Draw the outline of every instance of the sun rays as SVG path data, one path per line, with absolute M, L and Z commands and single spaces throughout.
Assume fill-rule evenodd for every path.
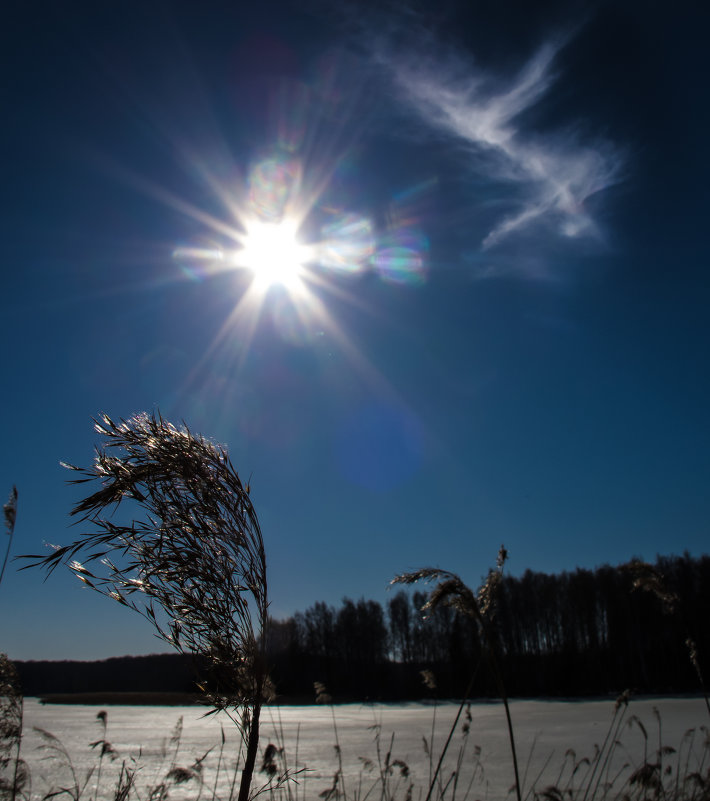
M 366 383 L 391 396 L 393 391 L 388 382 L 359 351 L 351 333 L 345 330 L 333 312 L 331 300 L 350 305 L 369 316 L 378 313 L 362 301 L 359 281 L 369 273 L 388 284 L 418 286 L 425 282 L 428 242 L 418 226 L 419 218 L 413 205 L 422 200 L 420 186 L 390 200 L 386 230 L 379 230 L 370 215 L 348 207 L 341 196 L 339 206 L 330 202 L 327 176 L 335 174 L 348 153 L 341 153 L 333 165 L 322 159 L 307 158 L 276 148 L 250 166 L 244 180 L 236 184 L 230 197 L 225 188 L 217 193 L 233 220 L 232 224 L 202 212 L 192 217 L 210 236 L 174 249 L 173 255 L 185 277 L 196 282 L 234 273 L 234 307 L 220 325 L 211 343 L 188 377 L 184 391 L 201 383 L 216 359 L 238 376 L 264 324 L 288 345 L 310 346 L 326 337 L 343 355 Z

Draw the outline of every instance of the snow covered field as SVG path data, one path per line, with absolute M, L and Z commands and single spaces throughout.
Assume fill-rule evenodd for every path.
M 389 786 L 402 799 L 413 782 L 413 799 L 425 798 L 431 764 L 422 739 L 430 740 L 434 723 L 434 766 L 459 706 L 451 703 L 433 705 L 408 703 L 385 705 L 308 706 L 273 708 L 264 711 L 261 745 L 285 745 L 286 764 L 291 770 L 306 768 L 298 777 L 299 785 L 292 787 L 292 798 L 315 799 L 331 785 L 338 764 L 333 714 L 342 756 L 345 788 L 348 798 L 363 797 L 373 787 L 370 798 L 381 798 L 380 766 L 391 747 L 390 763 L 399 760 L 388 777 Z M 203 797 L 211 798 L 217 772 L 223 727 L 226 738 L 218 782 L 218 797 L 228 796 L 239 739 L 233 724 L 223 715 L 203 718 L 198 707 L 141 707 L 107 706 L 108 724 L 106 737 L 119 756 L 112 762 L 104 758 L 98 798 L 110 798 L 122 764 L 138 769 L 136 786 L 144 800 L 174 765 L 188 769 L 209 750 L 202 765 Z M 564 764 L 566 777 L 572 771 L 572 762 L 594 754 L 595 745 L 602 746 L 614 712 L 614 701 L 514 701 L 511 706 L 524 789 L 556 783 Z M 622 744 L 607 772 L 610 777 L 626 762 L 638 766 L 646 756 L 653 761 L 660 742 L 677 750 L 663 757 L 674 771 L 680 747 L 682 762 L 690 751 L 691 766 L 702 757 L 708 715 L 702 699 L 690 698 L 631 700 L 618 736 Z M 26 699 L 22 755 L 31 767 L 33 798 L 71 784 L 70 772 L 41 748 L 42 738 L 32 727 L 41 727 L 57 736 L 70 754 L 81 785 L 90 767 L 98 765 L 98 749 L 88 745 L 100 739 L 103 731 L 96 706 L 41 705 L 34 699 Z M 470 784 L 469 798 L 505 799 L 514 781 L 503 707 L 500 703 L 472 704 L 469 736 L 463 736 L 461 717 L 447 755 L 441 779 L 445 784 L 454 772 L 461 747 L 466 743 L 455 797 L 463 799 Z M 170 797 L 197 798 L 197 781 L 170 788 Z M 180 717 L 183 723 L 178 753 L 168 741 Z M 267 781 L 266 773 L 257 774 L 257 785 Z M 87 783 L 89 789 L 96 783 L 96 771 Z M 452 798 L 453 780 L 445 797 Z M 84 797 L 93 799 L 95 793 L 87 791 Z M 479 758 L 482 769 L 474 770 Z

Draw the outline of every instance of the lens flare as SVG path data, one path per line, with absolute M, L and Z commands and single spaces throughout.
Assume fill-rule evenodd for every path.
M 274 222 L 278 222 L 288 215 L 291 205 L 297 195 L 301 180 L 301 163 L 296 159 L 282 156 L 268 158 L 253 165 L 249 175 L 249 205 L 262 219 Z
M 424 284 L 427 276 L 427 267 L 425 257 L 428 247 L 428 241 L 423 235 L 416 231 L 409 231 L 405 229 L 395 233 L 383 241 L 383 245 L 373 257 L 373 266 L 379 276 L 385 281 L 392 284 L 416 286 Z
M 201 282 L 224 268 L 224 252 L 219 247 L 210 247 L 187 245 L 177 247 L 173 252 L 173 258 L 180 268 L 186 278 L 194 282 Z
M 368 267 L 370 259 L 375 249 L 375 237 L 372 224 L 369 219 L 353 214 L 345 214 L 330 222 L 322 228 L 323 240 L 319 249 L 319 263 L 324 267 L 341 274 L 357 274 L 363 272 Z

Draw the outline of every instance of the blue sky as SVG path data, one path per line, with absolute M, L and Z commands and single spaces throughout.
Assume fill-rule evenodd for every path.
M 38 13 L 16 3 L 1 34 L 4 76 L 0 234 L 3 368 L 1 493 L 20 492 L 14 555 L 75 538 L 67 513 L 78 496 L 58 462 L 88 465 L 97 442 L 91 419 L 102 411 L 118 418 L 156 409 L 225 445 L 251 490 L 267 542 L 273 614 L 280 618 L 322 599 L 337 605 L 343 596 L 385 599 L 392 575 L 427 564 L 452 569 L 476 585 L 505 542 L 511 572 L 567 570 L 685 551 L 706 553 L 710 515 L 707 192 L 706 16 L 689 4 L 590 3 L 436 3 L 258 3 L 213 2 L 70 3 Z M 14 658 L 96 658 L 166 649 L 143 621 L 80 586 L 67 570 L 48 579 L 13 563 L 0 586 L 0 648 Z

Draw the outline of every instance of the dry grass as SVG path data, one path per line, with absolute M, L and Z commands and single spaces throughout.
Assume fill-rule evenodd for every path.
M 541 760 L 533 751 L 544 746 L 544 740 L 531 748 L 521 780 L 523 801 L 652 801 L 704 801 L 710 797 L 710 741 L 707 728 L 688 729 L 679 742 L 665 743 L 661 718 L 656 709 L 646 721 L 636 715 L 625 693 L 611 706 L 609 724 L 592 753 L 579 755 L 571 748 Z M 183 748 L 181 719 L 165 739 L 161 755 L 150 767 L 137 755 L 118 753 L 112 744 L 106 713 L 98 713 L 98 733 L 89 745 L 95 758 L 88 770 L 76 768 L 59 740 L 48 732 L 35 730 L 41 739 L 41 751 L 47 758 L 32 799 L 43 801 L 66 794 L 74 801 L 139 801 L 177 799 L 221 801 L 231 798 L 239 765 L 224 755 L 225 738 L 197 757 Z M 386 731 L 381 719 L 373 719 L 370 751 L 353 751 L 346 745 L 332 760 L 333 772 L 312 773 L 299 755 L 299 734 L 290 742 L 284 740 L 278 709 L 274 711 L 272 740 L 260 750 L 259 768 L 254 777 L 251 798 L 267 795 L 275 801 L 423 801 L 428 791 L 426 768 L 429 742 L 423 743 L 421 758 L 399 757 L 397 732 Z M 499 801 L 515 796 L 515 787 L 489 786 L 486 768 L 486 729 L 477 729 L 467 708 L 455 727 L 454 737 L 431 796 L 439 801 L 473 801 L 486 798 Z M 321 747 L 324 754 L 331 748 L 325 731 Z M 343 769 L 348 774 L 347 787 L 340 781 Z M 474 735 L 482 738 L 483 747 L 474 744 Z M 29 800 L 29 791 L 17 796 Z
M 151 780 L 138 786 L 142 768 L 140 757 L 120 759 L 109 739 L 107 714 L 99 712 L 100 736 L 89 744 L 96 754 L 96 765 L 80 777 L 60 740 L 48 731 L 37 730 L 54 775 L 65 776 L 39 796 L 32 796 L 29 774 L 21 757 L 22 699 L 11 662 L 0 655 L 0 798 L 48 801 L 66 794 L 74 801 L 165 801 L 178 787 L 192 799 L 249 801 L 263 794 L 283 801 L 307 801 L 305 767 L 299 764 L 297 736 L 292 758 L 282 732 L 262 752 L 263 783 L 256 781 L 260 712 L 269 688 L 264 651 L 268 604 L 265 553 L 259 522 L 248 494 L 224 449 L 184 427 L 178 428 L 158 416 L 140 415 L 117 424 L 105 415 L 94 426 L 104 440 L 90 468 L 67 467 L 78 475 L 72 483 L 100 485 L 74 507 L 72 514 L 90 529 L 68 546 L 56 546 L 50 554 L 24 557 L 50 573 L 63 563 L 87 586 L 150 619 L 159 635 L 176 649 L 201 656 L 210 669 L 204 688 L 215 710 L 224 710 L 236 724 L 241 736 L 239 754 L 225 758 L 225 740 L 193 760 L 180 759 L 181 719 L 166 742 L 162 763 Z M 455 574 L 430 567 L 396 577 L 395 583 L 436 582 L 422 611 L 446 604 L 474 620 L 505 709 L 512 760 L 512 793 L 518 801 L 710 801 L 710 739 L 707 728 L 690 729 L 676 749 L 663 743 L 661 717 L 656 715 L 657 732 L 653 743 L 644 722 L 628 712 L 628 695 L 618 698 L 604 740 L 591 756 L 580 758 L 569 748 L 552 783 L 542 778 L 551 760 L 528 783 L 527 768 L 521 778 L 509 704 L 499 665 L 494 621 L 497 592 L 508 553 L 501 547 L 497 565 L 476 594 Z M 383 739 L 381 725 L 373 725 L 375 758 L 363 760 L 358 782 L 344 781 L 344 760 L 333 703 L 324 685 L 316 684 L 318 700 L 331 705 L 336 766 L 328 786 L 319 788 L 316 796 L 334 801 L 468 801 L 483 785 L 481 748 L 468 748 L 471 725 L 468 698 L 464 696 L 444 744 L 435 753 L 434 734 L 423 742 L 430 777 L 424 786 L 416 787 L 406 761 L 395 756 L 396 735 Z M 669 613 L 677 613 L 678 601 L 651 566 L 631 562 L 636 587 L 655 593 Z M 643 736 L 643 759 L 633 759 L 623 743 L 629 727 Z M 14 529 L 17 495 L 15 490 L 3 512 L 10 539 Z M 702 676 L 692 641 L 689 653 L 701 681 Z M 129 513 L 124 523 L 113 517 L 118 508 Z M 424 675 L 429 687 L 436 686 L 433 675 Z M 472 768 L 463 782 L 465 759 Z M 223 790 L 225 772 L 229 771 L 228 791 Z

